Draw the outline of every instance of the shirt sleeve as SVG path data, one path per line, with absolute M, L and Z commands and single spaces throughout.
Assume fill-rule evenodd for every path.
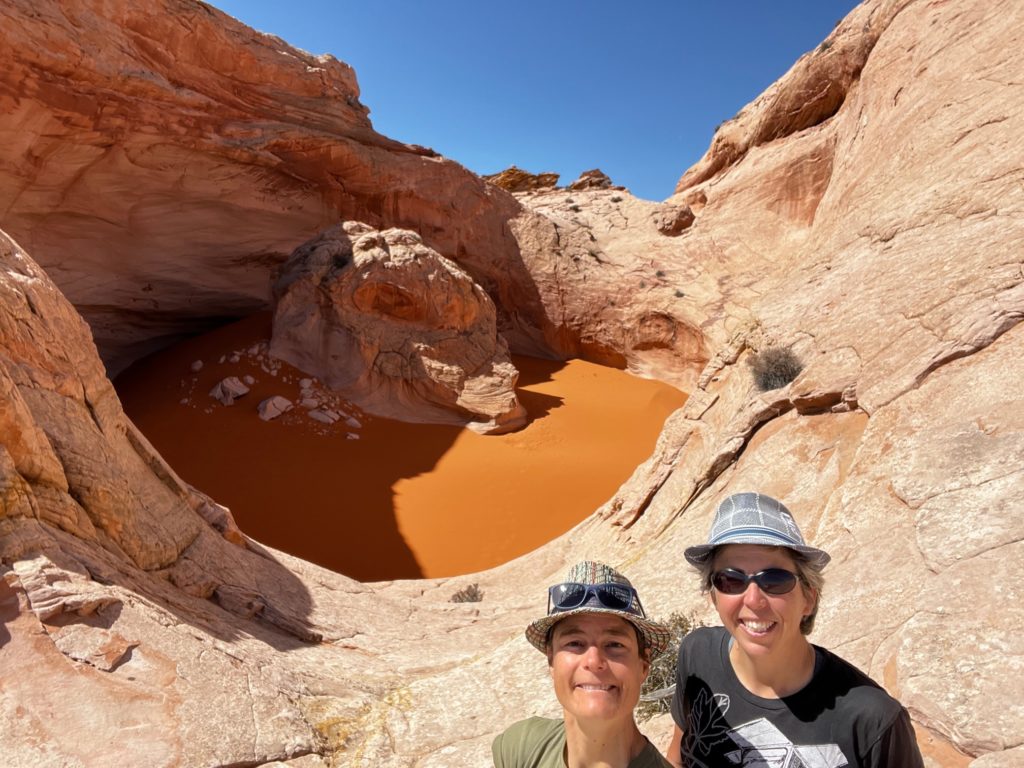
M 504 749 L 505 733 L 501 733 L 492 741 L 492 755 L 494 768 L 505 768 L 511 764 L 506 762 L 506 757 Z
M 672 717 L 675 723 L 681 730 L 685 730 L 685 719 L 682 704 L 682 699 L 685 689 L 685 679 L 686 669 L 684 650 L 686 643 L 686 637 L 684 637 L 677 652 L 677 658 L 675 682 L 675 689 L 671 703 L 671 711 Z
M 866 764 L 867 768 L 923 768 L 923 759 L 918 746 L 915 733 L 907 711 L 902 707 L 899 715 L 879 740 L 873 749 Z

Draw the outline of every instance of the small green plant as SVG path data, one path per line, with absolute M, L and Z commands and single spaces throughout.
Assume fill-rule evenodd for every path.
M 769 391 L 783 387 L 795 379 L 803 369 L 803 365 L 797 356 L 788 347 L 769 347 L 750 357 L 749 362 L 757 388 L 762 391 Z
M 451 602 L 459 603 L 476 602 L 482 601 L 483 597 L 483 593 L 478 584 L 474 583 L 459 590 L 452 595 Z
M 678 298 L 683 298 L 685 294 L 682 290 L 678 289 L 674 290 L 674 295 Z
M 663 270 L 658 269 L 655 273 L 656 277 L 660 278 L 664 278 L 666 274 L 664 270 Z
M 833 42 L 827 39 L 821 43 L 818 48 L 817 51 L 819 54 L 828 51 L 833 46 Z
M 658 620 L 669 628 L 671 636 L 668 650 L 652 662 L 650 671 L 641 691 L 641 698 L 636 711 L 639 720 L 644 721 L 656 716 L 670 711 L 672 688 L 676 681 L 677 653 L 679 645 L 683 637 L 695 628 L 704 624 L 697 622 L 693 615 L 685 615 L 677 612 L 671 614 L 667 620 Z

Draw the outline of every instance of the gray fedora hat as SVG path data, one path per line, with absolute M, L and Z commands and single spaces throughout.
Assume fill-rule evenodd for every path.
M 707 543 L 690 547 L 685 550 L 684 555 L 688 562 L 699 567 L 711 556 L 716 547 L 728 544 L 752 544 L 787 547 L 803 554 L 814 564 L 821 567 L 829 563 L 830 555 L 824 551 L 807 545 L 790 511 L 778 500 L 760 493 L 744 492 L 730 495 L 718 505 Z

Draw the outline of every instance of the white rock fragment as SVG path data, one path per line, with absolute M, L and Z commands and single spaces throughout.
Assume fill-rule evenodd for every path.
M 314 409 L 319 408 L 321 404 L 319 400 L 315 398 L 305 397 L 300 402 L 301 406 L 307 409 Z
M 248 386 L 253 386 L 256 382 L 255 378 L 250 375 L 245 375 L 242 380 Z
M 353 433 L 347 433 L 346 437 L 350 440 L 359 440 L 360 438 L 361 437 L 357 434 Z
M 312 419 L 325 424 L 334 424 L 338 419 L 337 414 L 332 414 L 331 412 L 322 410 L 311 410 L 308 414 Z
M 309 378 L 302 378 L 299 382 L 299 386 L 301 390 L 305 390 L 311 388 L 313 385 L 313 380 Z
M 345 421 L 346 425 L 354 429 L 358 429 L 362 427 L 362 425 L 360 421 L 354 417 L 350 416 Z
M 262 401 L 258 407 L 259 416 L 263 421 L 268 421 L 278 417 L 292 408 L 293 404 L 289 399 L 276 395 Z
M 217 383 L 209 394 L 214 398 L 226 406 L 232 405 L 236 399 L 246 394 L 251 390 L 236 377 L 228 377 Z
M 233 364 L 238 364 L 236 363 L 240 362 L 240 357 L 236 354 L 232 354 L 229 359 L 229 362 Z
M 197 359 L 191 364 L 190 368 L 192 372 L 199 372 L 203 367 L 203 361 Z

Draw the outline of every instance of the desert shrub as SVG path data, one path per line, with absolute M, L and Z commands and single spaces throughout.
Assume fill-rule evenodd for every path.
M 756 385 L 760 391 L 768 391 L 780 388 L 794 380 L 802 370 L 803 366 L 799 359 L 788 347 L 768 347 L 752 356 L 749 361 Z
M 637 718 L 643 722 L 657 715 L 670 712 L 672 689 L 676 681 L 677 651 L 683 637 L 702 623 L 698 623 L 693 615 L 684 615 L 680 613 L 672 613 L 667 620 L 657 620 L 669 628 L 671 636 L 668 650 L 652 662 L 649 674 L 642 688 L 640 701 L 636 710 Z
M 455 603 L 478 602 L 482 601 L 483 597 L 483 593 L 480 589 L 478 583 L 473 583 L 459 590 L 453 594 L 450 601 Z

